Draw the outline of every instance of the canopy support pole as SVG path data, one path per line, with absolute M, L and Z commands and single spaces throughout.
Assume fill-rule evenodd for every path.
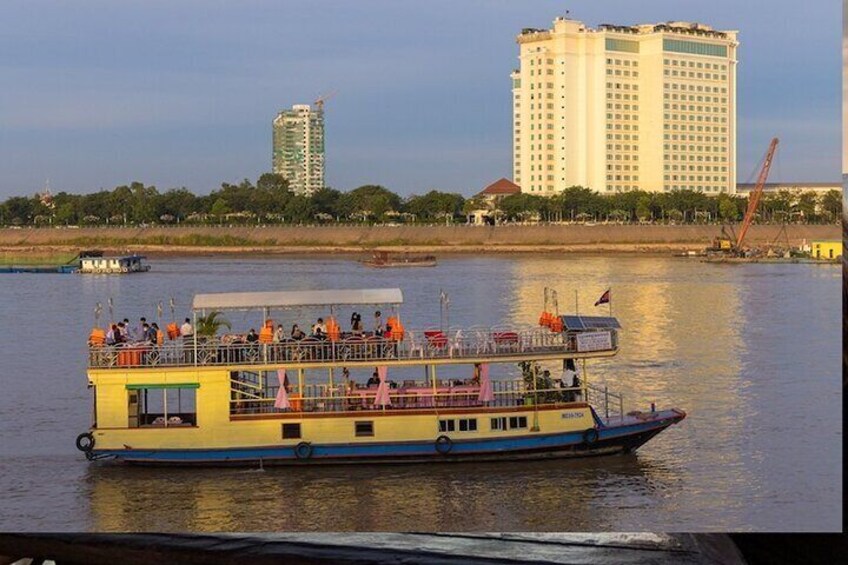
M 198 364 L 198 339 L 197 316 L 197 312 L 193 310 L 193 349 L 194 365 L 197 366 Z

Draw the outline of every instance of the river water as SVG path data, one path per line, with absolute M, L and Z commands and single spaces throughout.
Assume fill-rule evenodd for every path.
M 840 268 L 832 265 L 715 265 L 665 257 L 524 255 L 444 257 L 437 268 L 376 271 L 360 266 L 349 257 L 201 258 L 155 259 L 151 273 L 131 276 L 9 275 L 0 277 L 0 307 L 4 337 L 0 347 L 0 530 L 187 531 L 337 530 L 626 531 L 841 531 L 842 472 Z M 590 381 L 624 393 L 626 410 L 673 406 L 686 410 L 690 417 L 650 441 L 634 455 L 526 463 L 254 469 L 148 469 L 88 463 L 73 446 L 75 436 L 89 427 L 91 409 L 85 374 L 85 340 L 94 320 L 93 304 L 114 299 L 116 317 L 156 319 L 155 303 L 174 297 L 181 317 L 195 292 L 382 287 L 396 287 L 404 291 L 403 319 L 407 328 L 439 325 L 439 290 L 450 295 L 450 325 L 490 325 L 537 321 L 545 285 L 559 290 L 560 311 L 579 309 L 581 313 L 607 314 L 607 307 L 592 304 L 610 286 L 613 311 L 624 327 L 620 355 L 588 364 Z M 308 325 L 319 312 L 285 313 L 280 321 Z M 228 318 L 238 330 L 258 326 L 258 320 L 237 312 Z

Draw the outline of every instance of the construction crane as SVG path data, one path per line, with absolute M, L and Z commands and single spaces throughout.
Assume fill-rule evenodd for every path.
M 755 214 L 761 199 L 778 143 L 778 138 L 772 138 L 754 188 L 749 194 L 748 206 L 738 235 L 729 235 L 724 227 L 722 227 L 722 236 L 714 238 L 712 247 L 707 252 L 718 252 L 724 254 L 741 255 L 743 251 L 742 246 L 748 230 L 754 219 Z
M 741 251 L 741 247 L 747 232 L 754 218 L 758 205 L 763 193 L 764 188 L 777 146 L 779 141 L 778 138 L 773 138 L 766 154 L 764 162 L 754 189 L 749 195 L 749 202 L 735 246 L 737 251 Z
M 325 93 L 318 96 L 314 103 L 319 111 L 323 111 L 324 102 L 336 95 L 336 91 L 330 91 L 332 92 Z

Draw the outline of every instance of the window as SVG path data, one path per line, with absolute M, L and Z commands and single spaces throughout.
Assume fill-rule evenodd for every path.
M 451 419 L 449 420 L 439 420 L 439 432 L 455 432 L 455 420 Z
M 188 383 L 184 384 L 140 385 L 126 385 L 128 396 L 128 428 L 152 426 L 160 427 L 184 427 L 197 425 L 196 395 L 197 383 Z
M 374 436 L 373 421 L 355 421 L 355 437 L 367 437 Z
M 282 439 L 297 439 L 301 438 L 301 423 L 283 423 L 282 426 Z
M 468 431 L 477 431 L 477 419 L 459 419 L 459 431 L 463 432 Z
M 491 418 L 491 430 L 497 430 L 527 429 L 527 420 L 526 416 L 517 416 L 515 417 L 503 417 Z

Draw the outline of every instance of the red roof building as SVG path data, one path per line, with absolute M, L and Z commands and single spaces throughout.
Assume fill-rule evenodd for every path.
M 521 192 L 520 187 L 506 178 L 502 178 L 487 186 L 477 196 L 504 196 L 512 194 L 517 194 Z

